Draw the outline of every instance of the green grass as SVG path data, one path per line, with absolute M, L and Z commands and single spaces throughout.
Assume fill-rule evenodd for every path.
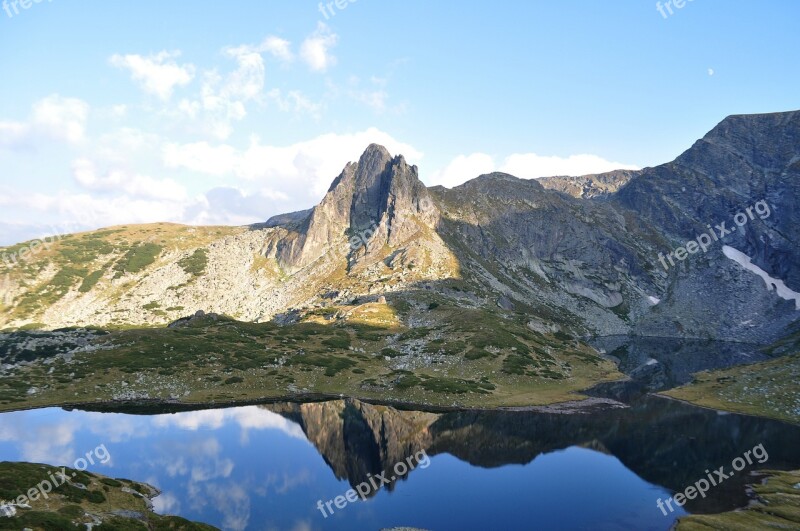
M 544 336 L 526 331 L 524 320 L 506 319 L 492 312 L 450 307 L 443 303 L 436 311 L 443 314 L 442 325 L 435 329 L 384 328 L 307 322 L 283 327 L 273 323 L 240 322 L 224 316 L 204 316 L 177 328 L 119 329 L 91 340 L 100 349 L 76 354 L 70 363 L 58 358 L 46 365 L 39 360 L 58 352 L 10 352 L 12 356 L 30 357 L 34 364 L 19 366 L 9 378 L 0 379 L 0 410 L 107 401 L 122 393 L 140 392 L 155 400 L 174 400 L 175 392 L 184 403 L 200 404 L 289 397 L 301 392 L 391 400 L 430 405 L 497 406 L 537 405 L 579 399 L 578 391 L 619 376 L 613 365 L 577 341 L 563 343 L 551 336 Z M 397 358 L 407 354 L 414 360 L 423 352 L 435 356 L 431 363 L 408 372 L 396 371 Z M 39 390 L 34 394 L 26 394 L 32 386 Z
M 79 288 L 79 293 L 86 293 L 92 290 L 97 284 L 104 274 L 104 271 L 98 270 L 87 275 L 83 280 Z
M 308 354 L 294 357 L 291 361 L 291 365 L 310 366 L 325 368 L 324 375 L 331 377 L 335 376 L 341 371 L 355 367 L 358 363 L 348 358 L 324 354 Z
M 664 392 L 665 395 L 710 408 L 777 419 L 800 425 L 800 352 L 773 360 L 750 365 L 738 366 L 718 371 L 695 373 L 693 382 L 684 386 Z
M 118 260 L 113 269 L 117 272 L 116 278 L 118 278 L 127 273 L 138 273 L 153 264 L 164 248 L 158 244 L 150 243 L 144 243 L 136 246 L 127 251 L 123 257 Z
M 424 380 L 420 385 L 426 390 L 437 393 L 452 394 L 460 394 L 469 393 L 488 394 L 490 386 L 483 382 L 477 382 L 472 380 L 468 380 L 440 377 L 432 377 Z
M 800 529 L 800 470 L 786 472 L 780 471 L 766 471 L 770 476 L 765 483 L 752 485 L 757 501 L 742 510 L 710 515 L 694 515 L 681 518 L 676 527 L 677 531 L 750 531 L 758 529 Z
M 17 514 L 10 518 L 0 518 L 0 530 L 18 530 L 27 528 L 35 530 L 54 530 L 85 529 L 84 514 L 89 512 L 100 517 L 104 523 L 94 529 L 107 530 L 163 530 L 208 531 L 216 528 L 202 524 L 193 523 L 181 518 L 160 516 L 150 511 L 143 497 L 151 498 L 158 492 L 154 489 L 128 480 L 116 480 L 67 468 L 65 472 L 67 482 L 52 489 L 46 501 L 40 498 L 29 502 L 30 508 L 16 507 Z M 0 462 L 0 500 L 15 500 L 33 487 L 59 472 L 59 468 L 41 464 Z M 144 522 L 137 519 L 118 516 L 125 513 L 137 513 Z M 137 492 L 139 496 L 122 489 Z
M 195 277 L 201 276 L 205 271 L 208 264 L 208 258 L 206 249 L 202 248 L 196 250 L 189 256 L 180 260 L 177 264 L 183 268 L 186 273 Z
M 350 336 L 345 333 L 344 335 L 339 335 L 323 340 L 322 344 L 330 347 L 336 349 L 348 349 L 351 345 L 351 340 Z

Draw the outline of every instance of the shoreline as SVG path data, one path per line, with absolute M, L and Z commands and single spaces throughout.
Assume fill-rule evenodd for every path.
M 339 400 L 355 400 L 373 405 L 392 407 L 399 410 L 435 413 L 469 412 L 473 411 L 486 412 L 531 412 L 555 414 L 588 414 L 596 408 L 622 409 L 630 406 L 614 399 L 588 396 L 579 400 L 568 400 L 541 405 L 481 407 L 455 406 L 443 406 L 392 399 L 384 399 L 337 394 L 315 393 L 300 394 L 239 400 L 191 402 L 156 399 L 149 399 L 89 402 L 73 402 L 58 404 L 35 406 L 26 406 L 0 411 L 0 414 L 51 408 L 58 408 L 68 411 L 77 410 L 97 412 L 122 413 L 134 415 L 162 414 L 252 406 L 289 402 L 294 403 L 304 403 L 325 402 Z M 150 412 L 149 408 L 164 408 L 163 412 Z M 129 411 L 118 411 L 121 409 L 129 409 Z
M 668 390 L 655 393 L 649 393 L 649 395 L 655 397 L 663 399 L 675 401 L 686 405 L 702 409 L 715 412 L 719 414 L 728 414 L 737 415 L 760 419 L 766 419 L 775 422 L 779 422 L 791 426 L 796 426 L 800 425 L 800 422 L 790 422 L 785 419 L 771 416 L 759 415 L 738 411 L 721 409 L 693 402 L 665 394 L 663 394 L 671 390 Z

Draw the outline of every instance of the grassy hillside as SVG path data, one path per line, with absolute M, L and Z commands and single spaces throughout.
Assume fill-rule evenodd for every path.
M 247 323 L 212 314 L 187 320 L 182 327 L 122 330 L 111 332 L 71 331 L 73 344 L 82 345 L 65 353 L 66 338 L 58 337 L 50 345 L 47 333 L 23 332 L 0 336 L 0 359 L 12 366 L 0 380 L 0 410 L 101 401 L 152 399 L 197 403 L 244 401 L 316 393 L 402 401 L 440 406 L 485 406 L 545 404 L 579 398 L 578 392 L 599 381 L 620 378 L 613 364 L 599 357 L 593 350 L 564 334 L 543 335 L 526 328 L 523 314 L 510 318 L 505 314 L 429 302 L 424 292 L 414 299 L 331 307 L 307 311 L 296 325 L 280 326 L 273 323 Z M 406 313 L 414 311 L 412 305 L 430 318 L 411 329 L 400 324 Z
M 176 260 L 185 272 L 186 283 L 203 272 L 205 247 L 228 236 L 240 233 L 246 229 L 229 227 L 191 227 L 173 224 L 160 223 L 114 227 L 86 233 L 61 235 L 43 241 L 35 240 L 0 249 L 0 328 L 41 328 L 58 316 L 51 314 L 83 305 L 87 306 L 83 324 L 132 324 L 126 312 L 124 301 L 146 274 Z M 141 322 L 162 322 L 181 314 L 164 307 Z M 104 306 L 111 312 L 118 311 L 119 316 L 103 317 Z

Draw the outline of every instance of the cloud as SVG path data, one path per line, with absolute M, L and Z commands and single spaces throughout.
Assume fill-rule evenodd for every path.
M 152 500 L 153 504 L 153 510 L 160 514 L 179 514 L 181 506 L 179 499 L 173 494 L 169 492 L 164 492 Z
M 351 76 L 348 80 L 345 94 L 351 99 L 364 105 L 380 115 L 388 110 L 399 114 L 405 111 L 404 105 L 396 106 L 390 109 L 388 104 L 389 94 L 386 89 L 389 79 L 372 76 L 365 83 L 357 76 Z M 339 88 L 333 85 L 333 91 L 338 92 Z
M 260 44 L 256 45 L 243 44 L 243 45 L 226 47 L 223 51 L 230 55 L 242 55 L 255 53 L 260 54 L 268 54 L 282 62 L 289 63 L 294 60 L 294 55 L 291 50 L 291 45 L 290 41 L 274 36 L 267 36 Z
M 609 161 L 596 155 L 586 154 L 573 155 L 566 158 L 551 156 L 541 156 L 531 153 L 529 154 L 515 154 L 508 157 L 500 170 L 521 178 L 536 178 L 554 176 L 576 176 L 606 172 L 619 169 L 637 170 L 639 166 Z
M 204 72 L 202 87 L 197 99 L 186 98 L 180 101 L 177 108 L 179 114 L 198 123 L 202 131 L 220 140 L 228 138 L 233 132 L 233 123 L 244 119 L 247 115 L 246 103 L 262 99 L 265 82 L 265 64 L 259 49 L 245 45 L 237 47 L 228 47 L 223 50 L 224 55 L 236 61 L 236 69 L 222 76 L 216 69 Z
M 307 141 L 285 146 L 271 146 L 263 144 L 255 137 L 246 149 L 239 149 L 227 144 L 212 145 L 206 142 L 184 144 L 170 143 L 163 150 L 164 166 L 175 169 L 182 168 L 201 173 L 220 176 L 229 175 L 247 181 L 251 181 L 281 192 L 298 201 L 300 208 L 309 208 L 309 200 L 319 201 L 332 182 L 348 162 L 357 160 L 370 143 L 382 144 L 394 154 L 402 154 L 412 163 L 422 158 L 423 154 L 412 146 L 398 141 L 386 133 L 373 128 L 353 134 L 326 134 Z
M 44 128 L 55 136 L 71 143 L 81 142 L 84 138 L 89 106 L 86 102 L 75 98 L 64 98 L 56 94 L 46 97 L 33 105 L 33 123 L 40 127 Z
M 172 52 L 163 51 L 146 57 L 138 54 L 121 55 L 115 54 L 110 59 L 110 63 L 115 67 L 129 71 L 133 80 L 138 82 L 144 91 L 163 100 L 169 100 L 175 87 L 188 85 L 193 79 L 195 74 L 195 67 L 191 64 L 179 65 L 175 60 L 182 54 L 178 51 Z
M 120 195 L 109 197 L 100 197 L 86 193 L 77 193 L 59 192 L 52 194 L 30 193 L 0 190 L 0 204 L 4 213 L 10 218 L 23 216 L 27 219 L 36 219 L 33 228 L 47 226 L 56 227 L 59 233 L 65 233 L 131 223 L 181 222 L 190 203 L 165 199 L 134 198 L 126 195 Z M 30 226 L 19 225 L 15 228 L 21 233 L 30 232 Z
M 387 105 L 386 103 L 389 96 L 387 92 L 383 90 L 375 90 L 377 91 L 354 92 L 352 95 L 356 100 L 364 104 L 368 107 L 379 113 L 385 112 Z
M 325 71 L 330 67 L 336 64 L 336 58 L 330 53 L 330 49 L 334 47 L 338 41 L 338 36 L 330 30 L 328 26 L 319 21 L 316 31 L 304 40 L 301 46 L 300 55 L 303 60 L 312 71 L 321 72 Z
M 280 89 L 273 89 L 267 93 L 267 98 L 275 103 L 278 108 L 284 112 L 294 112 L 298 114 L 308 114 L 318 119 L 321 111 L 325 106 L 321 103 L 315 103 L 303 95 L 300 91 L 294 90 L 289 92 L 284 96 Z
M 429 177 L 423 176 L 423 180 L 430 185 L 442 185 L 448 187 L 453 187 L 458 185 L 480 175 L 494 171 L 495 165 L 493 158 L 489 155 L 481 153 L 474 153 L 470 155 L 459 155 L 442 170 L 434 173 Z
M 38 101 L 33 104 L 30 119 L 26 122 L 0 121 L 0 148 L 16 150 L 34 149 L 40 145 L 43 140 L 54 140 L 74 144 L 82 143 L 85 138 L 86 128 L 90 107 L 88 103 L 76 98 L 66 98 L 54 93 Z
M 529 179 L 554 176 L 578 176 L 606 172 L 619 169 L 640 169 L 636 165 L 609 161 L 599 156 L 587 154 L 572 155 L 568 157 L 542 156 L 532 153 L 510 155 L 498 166 L 493 157 L 484 153 L 474 153 L 469 155 L 459 155 L 444 168 L 422 179 L 429 185 L 457 186 L 480 175 L 497 171 L 507 173 L 520 178 Z
M 134 197 L 180 201 L 184 200 L 187 195 L 186 188 L 171 179 L 157 179 L 147 176 L 129 173 L 121 169 L 114 169 L 109 171 L 102 177 L 98 176 L 93 161 L 83 158 L 74 161 L 72 165 L 73 178 L 83 187 L 90 190 L 106 192 L 114 192 L 121 191 Z
M 290 48 L 290 45 L 289 41 L 273 36 L 269 36 L 264 40 L 259 48 L 261 51 L 269 53 L 280 60 L 286 62 L 291 62 L 294 58 Z
M 187 431 L 210 430 L 217 430 L 229 424 L 235 424 L 244 430 L 274 430 L 282 432 L 290 437 L 305 440 L 307 440 L 301 428 L 295 423 L 275 413 L 257 406 L 245 406 L 239 408 L 224 410 L 211 410 L 184 412 L 168 415 L 157 416 L 152 419 L 152 426 L 160 428 L 176 427 Z

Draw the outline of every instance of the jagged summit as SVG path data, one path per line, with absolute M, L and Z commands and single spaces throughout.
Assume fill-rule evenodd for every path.
M 377 144 L 370 144 L 357 162 L 347 164 L 340 175 L 334 180 L 328 192 L 319 205 L 313 208 L 304 223 L 294 232 L 274 244 L 274 255 L 282 267 L 294 270 L 304 267 L 324 256 L 332 245 L 340 246 L 355 234 L 367 231 L 370 235 L 365 240 L 366 253 L 373 247 L 379 247 L 385 244 L 396 245 L 418 230 L 417 223 L 432 225 L 437 213 L 426 187 L 419 179 L 417 167 L 408 165 L 402 155 L 393 157 L 385 147 Z M 357 250 L 354 245 L 347 254 Z

